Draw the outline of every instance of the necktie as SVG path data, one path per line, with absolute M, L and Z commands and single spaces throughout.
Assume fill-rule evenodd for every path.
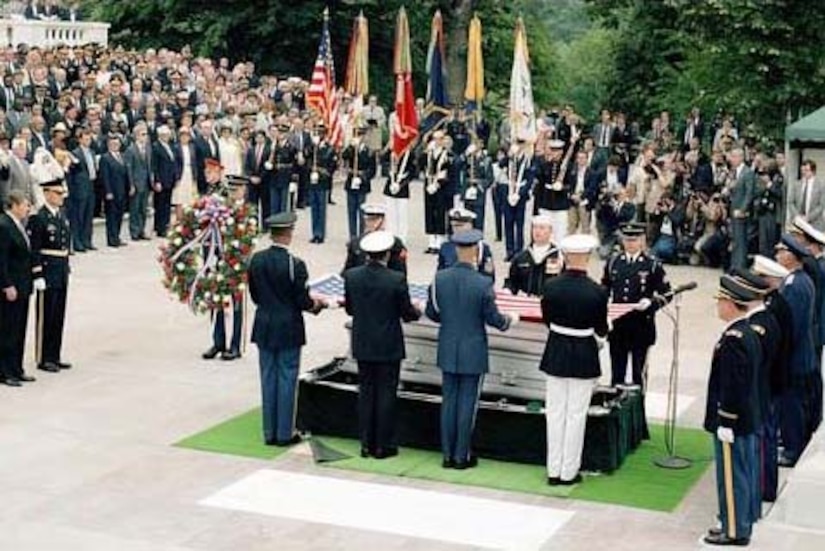
M 602 132 L 601 141 L 600 145 L 603 147 L 607 147 L 608 145 L 608 128 L 607 126 L 603 124 L 602 127 Z
M 803 184 L 803 216 L 807 217 L 809 208 L 809 194 L 810 180 L 806 179 Z
M 94 163 L 94 159 L 89 149 L 84 149 L 84 153 L 90 180 L 96 180 L 96 169 Z
M 260 143 L 257 147 L 256 152 L 256 168 L 260 168 L 262 158 L 263 148 L 263 147 Z

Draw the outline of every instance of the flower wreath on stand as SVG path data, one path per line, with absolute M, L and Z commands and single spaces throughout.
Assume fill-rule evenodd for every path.
M 233 300 L 242 301 L 246 290 L 248 265 L 256 245 L 259 229 L 256 209 L 247 203 L 236 204 L 230 199 L 214 194 L 199 198 L 192 205 L 184 210 L 182 218 L 170 230 L 167 241 L 160 247 L 160 261 L 164 274 L 163 284 L 179 301 L 188 305 L 194 313 L 203 313 L 230 308 Z

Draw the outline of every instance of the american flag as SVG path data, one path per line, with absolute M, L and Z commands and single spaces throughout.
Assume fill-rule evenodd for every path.
M 520 318 L 524 321 L 542 323 L 540 298 L 524 295 L 514 295 L 508 290 L 500 289 L 496 291 L 496 304 L 503 313 L 518 313 Z M 333 300 L 344 303 L 344 280 L 339 274 L 329 274 L 310 282 L 310 291 L 312 296 L 326 300 Z M 608 307 L 608 317 L 612 322 L 631 311 L 636 307 L 638 303 L 611 303 Z M 428 284 L 408 283 L 410 298 L 415 302 L 426 302 L 428 298 Z
M 341 147 L 343 140 L 343 133 L 339 113 L 339 99 L 335 87 L 335 75 L 334 62 L 331 50 L 331 43 L 328 24 L 328 9 L 324 10 L 323 30 L 318 52 L 306 98 L 307 105 L 321 114 L 327 129 L 327 140 L 336 147 Z

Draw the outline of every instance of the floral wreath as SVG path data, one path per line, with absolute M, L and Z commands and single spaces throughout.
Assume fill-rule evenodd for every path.
M 202 313 L 230 308 L 233 300 L 238 301 L 243 299 L 247 283 L 247 269 L 256 244 L 259 231 L 256 208 L 248 204 L 235 205 L 230 199 L 214 194 L 199 198 L 191 206 L 184 209 L 182 218 L 172 227 L 167 240 L 160 248 L 159 261 L 164 273 L 163 284 L 179 301 L 188 305 L 193 312 Z

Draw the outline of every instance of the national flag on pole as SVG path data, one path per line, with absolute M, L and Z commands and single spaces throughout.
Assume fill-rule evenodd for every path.
M 447 78 L 442 15 L 439 10 L 435 12 L 431 27 L 431 39 L 428 50 L 426 69 L 428 73 L 428 81 L 426 98 L 425 119 L 421 125 L 422 132 L 426 132 L 435 126 L 444 116 L 449 115 L 448 106 L 448 99 L 446 83 Z
M 396 122 L 393 128 L 392 143 L 392 150 L 396 155 L 400 155 L 414 142 L 418 135 L 418 118 L 415 108 L 413 91 L 409 28 L 407 15 L 403 6 L 399 11 L 397 19 L 395 47 L 394 54 L 394 72 L 396 80 L 395 106 Z
M 514 57 L 511 78 L 509 114 L 512 141 L 523 140 L 530 142 L 535 140 L 537 135 L 535 110 L 529 65 L 529 56 L 526 33 L 523 20 L 520 16 L 517 21 L 515 33 Z
M 465 98 L 469 110 L 480 109 L 486 93 L 484 82 L 484 66 L 482 50 L 482 28 L 480 19 L 475 15 L 470 23 L 468 41 L 467 66 L 467 79 L 465 89 Z
M 335 76 L 334 61 L 331 50 L 331 43 L 328 23 L 329 17 L 328 9 L 325 9 L 323 15 L 323 29 L 317 57 L 314 67 L 306 99 L 308 107 L 317 111 L 321 116 L 325 124 L 327 133 L 326 138 L 333 146 L 338 147 L 342 146 L 343 136 L 342 127 L 339 114 L 339 100 L 335 86 Z
M 361 12 L 358 17 L 356 17 L 353 28 L 353 32 L 350 44 L 347 69 L 345 90 L 354 98 L 361 97 L 369 93 L 369 77 L 368 73 L 369 51 L 369 41 L 368 24 L 367 20 Z

